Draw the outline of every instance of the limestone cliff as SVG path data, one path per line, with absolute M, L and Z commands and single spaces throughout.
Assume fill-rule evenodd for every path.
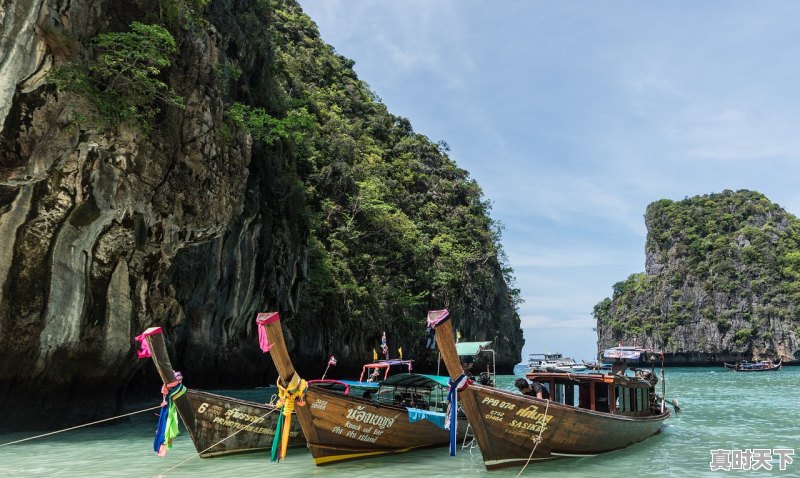
M 768 357 L 790 361 L 800 360 L 800 224 L 797 219 L 759 193 L 741 190 L 688 198 L 681 201 L 662 200 L 648 206 L 645 218 L 648 229 L 646 248 L 646 270 L 614 285 L 614 295 L 595 306 L 599 350 L 621 343 L 650 346 L 664 351 L 667 362 L 673 364 L 715 364 Z
M 192 387 L 260 386 L 275 378 L 269 361 L 257 352 L 253 321 L 256 311 L 280 310 L 299 370 L 314 374 L 328 354 L 337 354 L 345 371 L 369 358 L 381 330 L 388 329 L 395 345 L 405 345 L 406 354 L 420 356 L 425 309 L 449 306 L 469 339 L 499 339 L 498 366 L 508 369 L 519 361 L 522 339 L 509 273 L 503 271 L 479 189 L 446 157 L 445 150 L 412 131 L 407 121 L 391 116 L 351 71 L 352 64 L 321 42 L 315 27 L 293 2 L 141 0 L 119 5 L 116 1 L 2 0 L 0 7 L 0 281 L 0 404 L 4 411 L 0 428 L 47 427 L 113 415 L 119 411 L 132 376 L 150 371 L 135 359 L 133 337 L 150 325 L 165 327 L 175 361 Z M 99 120 L 92 98 L 61 89 L 48 80 L 55 71 L 69 64 L 89 64 L 98 57 L 93 39 L 104 32 L 125 32 L 134 21 L 167 26 L 179 51 L 158 77 L 182 98 L 182 108 L 160 103 L 150 126 Z M 234 101 L 266 109 L 268 119 L 286 120 L 299 100 L 313 122 L 304 135 L 282 135 L 284 122 L 262 137 L 230 118 Z M 323 85 L 359 100 L 333 108 L 329 99 L 319 100 Z M 418 170 L 408 184 L 394 180 L 387 168 L 411 163 Z M 335 122 L 348 128 L 335 145 L 329 132 Z M 486 237 L 463 255 L 465 237 Z M 389 226 L 394 233 L 371 238 L 370 231 Z M 435 232 L 442 224 L 423 220 L 448 221 L 448 236 Z M 482 218 L 474 224 L 460 224 L 464 217 Z M 316 64 L 297 65 L 299 57 Z

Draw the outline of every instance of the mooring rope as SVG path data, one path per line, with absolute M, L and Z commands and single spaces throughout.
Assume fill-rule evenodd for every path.
M 164 474 L 173 470 L 191 460 L 198 457 L 204 453 L 220 444 L 241 432 L 245 430 L 243 428 L 236 431 L 230 435 L 222 439 L 203 450 L 191 456 L 171 467 L 165 470 L 154 476 L 154 478 L 162 478 Z M 279 410 L 278 408 L 274 408 L 263 415 L 259 418 L 265 418 L 274 412 Z
M 541 436 L 543 431 L 545 427 L 544 424 L 546 420 L 548 412 L 550 400 L 548 399 L 546 402 L 546 408 L 543 416 L 540 421 L 540 428 L 539 435 L 533 439 L 534 443 L 534 446 L 526 463 L 523 467 L 518 474 L 516 478 L 520 477 L 530 462 L 535 451 L 538 445 L 542 440 Z
M 56 434 L 68 431 L 109 421 L 157 409 L 159 409 L 161 405 L 142 410 L 105 419 L 85 424 L 72 427 L 35 436 L 2 444 L 0 444 L 0 447 L 19 443 Z

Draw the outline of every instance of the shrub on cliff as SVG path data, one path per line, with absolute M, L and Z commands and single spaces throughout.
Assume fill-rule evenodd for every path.
M 129 32 L 114 32 L 99 34 L 91 43 L 96 54 L 93 58 L 69 63 L 55 70 L 49 79 L 59 90 L 84 96 L 91 101 L 100 120 L 106 125 L 115 125 L 128 122 L 148 130 L 153 119 L 163 105 L 183 107 L 183 99 L 159 78 L 161 71 L 171 65 L 170 57 L 177 53 L 177 46 L 171 34 L 164 27 L 133 22 Z

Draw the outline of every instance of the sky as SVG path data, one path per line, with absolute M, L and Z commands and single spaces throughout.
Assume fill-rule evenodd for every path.
M 492 205 L 491 217 L 504 225 L 502 241 L 524 302 L 519 309 L 526 343 L 522 353 L 558 352 L 579 360 L 594 360 L 598 349 L 592 307 L 612 293 L 612 285 L 644 270 L 646 230 L 643 217 L 648 203 L 741 189 L 756 190 L 794 215 L 800 214 L 800 53 L 800 1 L 620 1 L 350 0 L 299 0 L 302 7 L 318 27 L 324 41 L 355 63 L 355 70 L 393 114 L 408 118 L 416 132 L 450 145 L 450 157 L 476 180 Z

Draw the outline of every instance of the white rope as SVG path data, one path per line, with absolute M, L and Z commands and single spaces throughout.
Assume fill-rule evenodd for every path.
M 198 457 L 202 454 L 229 439 L 244 430 L 243 428 L 236 431 L 230 435 L 213 444 L 205 449 L 193 455 L 186 459 L 154 476 L 154 478 L 163 478 L 163 475 L 169 472 L 191 460 Z M 268 416 L 272 413 L 278 410 L 278 408 L 274 408 L 259 418 L 264 418 Z
M 523 467 L 518 474 L 516 478 L 520 477 L 530 462 L 535 451 L 538 445 L 542 440 L 541 436 L 544 429 L 549 407 L 550 400 L 548 399 L 546 402 L 546 409 L 544 414 L 540 422 L 540 428 L 539 435 L 533 439 L 534 443 L 534 446 L 526 463 Z
M 76 429 L 101 423 L 145 412 L 161 408 L 160 405 L 154 407 L 138 411 L 101 420 L 60 430 L 51 432 L 36 436 L 1 444 L 0 447 L 10 445 L 27 441 L 52 435 L 63 432 L 70 431 Z

